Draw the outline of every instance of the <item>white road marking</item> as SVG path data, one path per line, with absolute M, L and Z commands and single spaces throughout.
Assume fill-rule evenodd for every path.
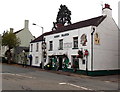
M 67 83 L 58 83 L 61 85 L 65 85 Z
M 93 90 L 82 86 L 75 85 L 75 84 L 68 83 L 62 82 L 64 83 L 58 83 L 61 85 L 68 85 L 72 86 L 83 89 L 84 90 Z
M 104 81 L 108 83 L 111 81 Z
M 24 75 L 17 74 L 9 73 L 0 73 L 1 74 L 6 74 L 11 75 L 24 77 L 29 78 L 34 78 L 36 77 L 32 77 Z

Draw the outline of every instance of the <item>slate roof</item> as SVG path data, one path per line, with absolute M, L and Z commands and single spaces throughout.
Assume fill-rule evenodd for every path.
M 36 40 L 31 41 L 31 43 L 42 41 L 42 37 L 44 36 L 53 34 L 63 32 L 72 30 L 71 31 L 74 29 L 83 28 L 83 27 L 92 26 L 96 26 L 97 27 L 106 17 L 107 16 L 102 16 L 104 15 L 100 16 L 86 20 L 75 23 L 73 23 L 73 24 L 61 27 L 53 31 L 47 32 L 35 39 Z
M 20 30 L 15 32 L 13 33 L 16 34 L 22 31 L 23 29 Z
M 25 52 L 29 52 L 29 47 L 16 47 L 15 50 L 15 54 L 19 54 L 20 53 L 24 50 Z

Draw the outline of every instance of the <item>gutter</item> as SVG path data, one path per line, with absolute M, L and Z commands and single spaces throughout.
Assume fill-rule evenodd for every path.
M 95 31 L 95 28 L 93 26 L 92 29 L 93 30 L 91 34 L 91 71 L 93 71 L 93 35 Z

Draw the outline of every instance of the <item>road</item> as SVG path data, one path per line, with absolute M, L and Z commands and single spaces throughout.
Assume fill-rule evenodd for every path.
M 97 79 L 86 77 L 80 77 L 70 76 L 59 74 L 53 73 L 43 70 L 32 68 L 25 68 L 18 66 L 12 65 L 2 64 L 2 90 L 116 90 L 118 89 L 118 82 L 102 81 Z M 101 91 L 103 92 L 105 91 Z

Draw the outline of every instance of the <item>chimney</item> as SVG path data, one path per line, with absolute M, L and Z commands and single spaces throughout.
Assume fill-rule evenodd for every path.
M 13 30 L 15 29 L 11 28 L 10 27 L 10 32 L 14 33 L 13 32 Z
M 24 27 L 26 29 L 28 29 L 29 21 L 30 20 L 25 20 Z
M 102 14 L 105 15 L 112 17 L 112 9 L 111 9 L 109 4 L 105 4 L 102 10 Z

